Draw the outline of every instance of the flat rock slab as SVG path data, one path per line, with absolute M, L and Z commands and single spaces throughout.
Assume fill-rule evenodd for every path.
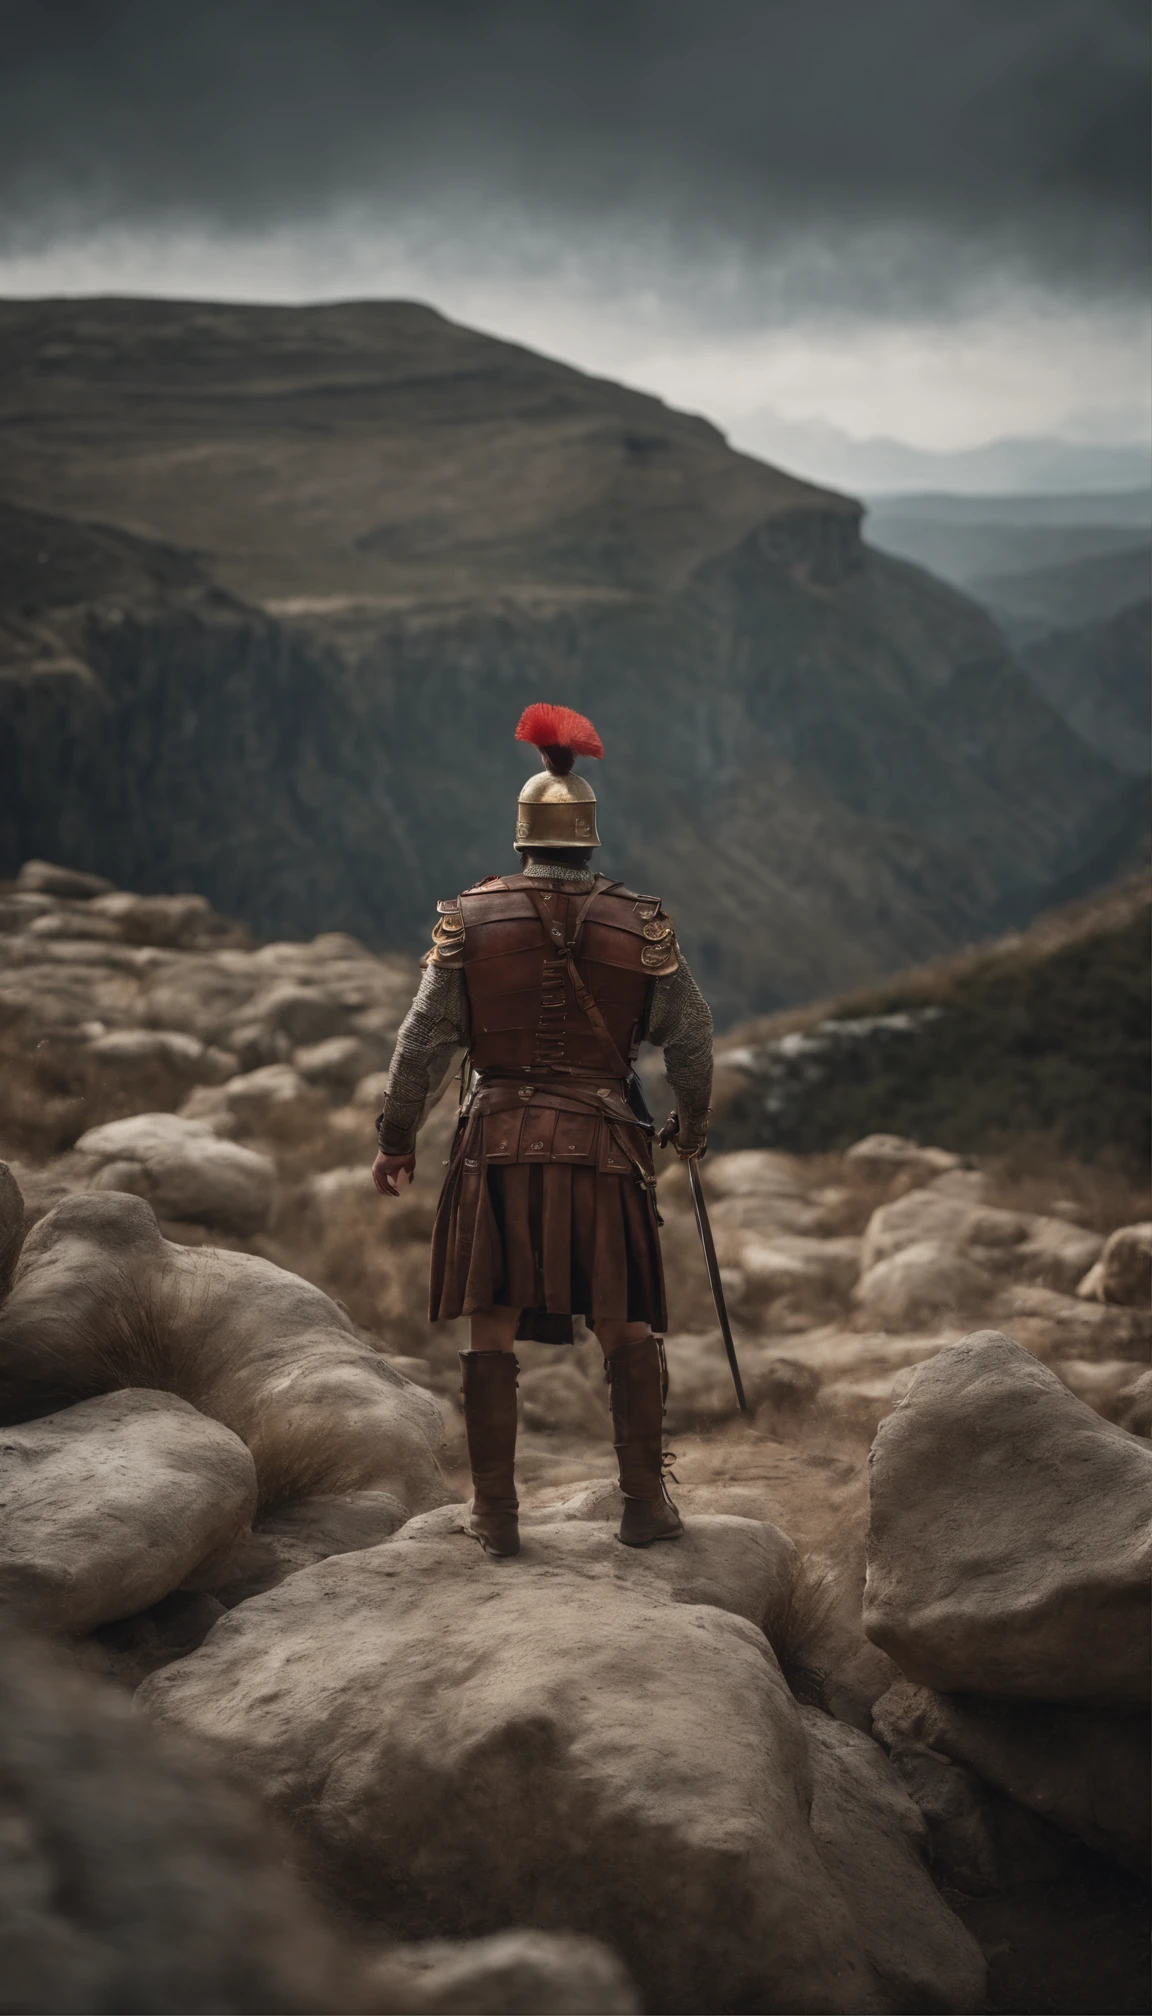
M 864 1630 L 910 1678 L 943 1691 L 1103 1705 L 1147 1703 L 1150 1687 L 1149 1577 L 1152 1570 L 1152 1447 L 1103 1419 L 1022 1348 L 997 1332 L 982 1332 L 940 1352 L 917 1371 L 906 1396 L 880 1427 L 868 1466 L 871 1504 Z
M 975 1945 L 935 1892 L 915 1846 L 923 1824 L 878 1749 L 875 1768 L 890 1778 L 882 1798 L 862 1793 L 851 1823 L 837 1819 L 845 1803 L 757 1625 L 715 1599 L 758 1610 L 769 1578 L 739 1519 L 698 1520 L 696 1538 L 641 1554 L 622 1548 L 602 1521 L 529 1526 L 519 1558 L 493 1562 L 465 1535 L 427 1530 L 446 1515 L 434 1514 L 380 1547 L 327 1560 L 229 1613 L 198 1652 L 146 1682 L 137 1699 L 155 1718 L 224 1746 L 232 1763 L 293 1823 L 319 1874 L 396 1938 L 486 1935 L 510 1924 L 594 1934 L 622 1956 L 649 2007 L 685 2011 L 969 2010 L 981 2004 L 984 1969 Z M 906 1893 L 898 1931 L 864 1920 L 859 1877 L 845 1890 L 842 1871 L 872 1844 L 878 1865 L 895 1856 Z
M 256 1505 L 256 1475 L 250 1452 L 233 1433 L 175 1396 L 150 1390 L 127 1390 L 89 1400 L 45 1418 L 0 1431 L 0 1597 L 28 1624 L 51 1635 L 78 1635 L 144 1610 L 172 1591 L 204 1557 L 233 1540 L 250 1522 Z

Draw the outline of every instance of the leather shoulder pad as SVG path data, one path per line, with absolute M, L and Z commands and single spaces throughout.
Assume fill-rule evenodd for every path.
M 641 961 L 643 968 L 654 977 L 664 977 L 677 971 L 679 966 L 678 949 L 673 921 L 656 897 L 638 897 L 633 911 L 639 923 L 643 938 Z
M 488 890 L 501 889 L 507 886 L 503 878 L 498 875 L 493 874 L 481 878 L 462 893 L 470 894 Z
M 437 905 L 438 917 L 432 936 L 432 944 L 421 961 L 421 965 L 458 966 L 463 964 L 465 927 L 459 898 L 440 900 Z

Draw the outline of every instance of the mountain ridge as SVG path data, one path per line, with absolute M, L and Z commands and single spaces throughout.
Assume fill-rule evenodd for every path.
M 130 887 L 195 888 L 268 934 L 304 935 L 322 919 L 377 944 L 419 947 L 437 898 L 510 861 L 511 810 L 524 768 L 510 731 L 521 705 L 543 697 L 566 700 L 597 720 L 608 751 L 598 784 L 610 871 L 664 894 L 721 1020 L 869 979 L 1029 915 L 1091 849 L 1116 779 L 1032 689 L 984 612 L 958 592 L 862 543 L 858 504 L 735 454 L 708 423 L 418 310 L 360 312 L 90 302 L 0 304 L 5 515 L 0 704 L 0 861 L 66 857 Z

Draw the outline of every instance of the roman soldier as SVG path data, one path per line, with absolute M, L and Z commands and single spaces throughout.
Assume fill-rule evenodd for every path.
M 468 1053 L 465 1096 L 432 1236 L 430 1318 L 470 1318 L 472 1347 L 461 1355 L 464 1414 L 473 1487 L 470 1531 L 493 1556 L 519 1552 L 515 1480 L 517 1339 L 571 1344 L 576 1313 L 593 1329 L 604 1353 L 624 1510 L 618 1538 L 631 1547 L 679 1537 L 684 1528 L 665 1486 L 662 1426 L 667 1381 L 662 1339 L 667 1323 L 652 1153 L 653 1130 L 633 1068 L 641 1040 L 661 1047 L 677 1105 L 659 1138 L 690 1159 L 705 1148 L 712 1069 L 712 1018 L 677 946 L 673 923 L 659 901 L 593 871 L 592 853 L 599 845 L 594 791 L 572 768 L 577 756 L 600 758 L 603 746 L 590 721 L 568 708 L 538 704 L 524 711 L 515 736 L 540 750 L 544 767 L 521 790 L 515 836 L 521 872 L 489 876 L 441 903 L 419 990 L 399 1033 L 379 1133 L 373 1180 L 386 1197 L 415 1169 L 415 1135 L 429 1098 L 462 1048 Z

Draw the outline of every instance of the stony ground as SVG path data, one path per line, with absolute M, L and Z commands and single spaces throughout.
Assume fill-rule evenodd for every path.
M 314 1591 L 337 1636 L 379 1601 L 370 1563 L 385 1563 L 394 1637 L 375 1656 L 410 1688 L 408 1739 L 361 1730 L 326 1768 L 365 1783 L 409 1773 L 415 1812 L 430 1800 L 439 1752 L 466 1741 L 462 1693 L 439 1732 L 410 1748 L 428 1633 L 425 1578 L 437 1584 L 444 1642 L 478 1597 L 472 1556 L 458 1558 L 459 1502 L 467 1493 L 456 1358 L 465 1325 L 430 1326 L 424 1318 L 427 1242 L 455 1116 L 451 1087 L 422 1132 L 415 1186 L 393 1204 L 378 1198 L 368 1175 L 385 1068 L 416 977 L 408 961 L 371 957 L 337 933 L 306 944 L 254 945 L 200 898 L 140 898 L 34 863 L 0 896 L 0 1133 L 29 1236 L 1 1322 L 0 1404 L 52 1487 L 53 1545 L 85 1560 L 21 1599 L 24 1619 L 124 1686 L 147 1681 L 156 1715 L 187 1734 L 234 1724 L 242 1773 L 265 1779 L 272 1759 L 291 1826 L 310 1811 L 315 1882 L 345 1910 L 387 1870 L 392 1937 L 474 1936 L 517 1921 L 514 1900 L 491 1883 L 461 1890 L 454 1848 L 399 1843 L 339 1796 L 327 1818 L 312 1772 L 315 1714 L 331 1647 L 315 1636 Z M 668 1437 L 676 1452 L 674 1493 L 699 1530 L 699 1555 L 679 1550 L 674 1602 L 705 1605 L 708 1644 L 679 1636 L 647 1556 L 624 1588 L 606 1524 L 616 1504 L 600 1355 L 594 1341 L 521 1348 L 519 1469 L 541 1586 L 523 1613 L 509 1610 L 504 1631 L 540 1631 L 586 1648 L 599 1631 L 595 1685 L 620 1686 L 632 1603 L 691 1691 L 722 1671 L 720 1724 L 745 1650 L 730 1636 L 762 1625 L 786 1683 L 783 1702 L 739 1682 L 765 1745 L 805 1744 L 833 1822 L 792 1842 L 853 1957 L 840 1984 L 817 1983 L 822 1963 L 758 1918 L 722 1991 L 700 1973 L 699 1925 L 721 1906 L 698 1838 L 678 1880 L 687 1926 L 674 1966 L 640 1924 L 640 1904 L 612 1938 L 651 2007 L 978 2008 L 960 1920 L 992 1959 L 992 2007 L 1142 2007 L 1132 1958 L 1131 1825 L 1089 1810 L 1079 1781 L 1058 1796 L 1039 1766 L 1038 1791 L 1020 1793 L 1020 1733 L 948 1720 L 953 1689 L 1082 1718 L 1065 1749 L 1095 1743 L 1081 1775 L 1107 1776 L 1132 1704 L 1132 1679 L 1102 1678 L 1099 1607 L 1083 1627 L 1097 1667 L 1062 1687 L 1075 1662 L 1068 1630 L 1034 1655 L 1009 1650 L 1005 1676 L 924 1645 L 941 1590 L 915 1591 L 916 1534 L 905 1534 L 888 1573 L 876 1526 L 881 1453 L 909 1420 L 947 1423 L 970 1332 L 1005 1332 L 1009 1357 L 983 1356 L 972 1395 L 998 1394 L 989 1417 L 992 1444 L 1015 1406 L 1122 1476 L 1150 1428 L 1148 1281 L 1152 1254 L 1148 1201 L 1108 1169 L 1067 1163 L 1009 1173 L 892 1136 L 873 1136 L 842 1156 L 798 1157 L 753 1150 L 710 1157 L 703 1166 L 750 1410 L 740 1417 L 708 1293 L 683 1169 L 660 1174 L 671 1325 Z M 900 1827 L 929 1825 L 936 1884 L 958 1919 L 922 1902 L 903 1933 L 924 1946 L 927 1975 L 896 1980 L 897 1927 L 883 1951 L 852 1927 L 874 1918 L 877 1898 L 852 1890 L 882 1834 L 896 1859 Z M 98 1479 L 104 1437 L 140 1452 L 137 1514 L 154 1534 L 147 1573 L 136 1558 L 110 1559 L 66 1483 L 89 1463 Z M 627 1832 L 603 1835 L 556 1764 L 553 1796 L 585 1853 L 621 1855 Z M 1107 1931 L 1108 1964 L 1062 1994 L 1067 1922 Z M 881 1828 L 871 1847 L 843 1836 L 843 1814 L 884 1798 L 909 1809 L 893 1835 Z M 301 1676 L 292 1727 L 260 1705 L 289 1644 Z M 958 1487 L 951 1456 L 925 1472 L 921 1445 L 898 1504 Z M 621 1730 L 618 1774 L 659 1778 L 642 1721 Z M 482 1612 L 443 1679 L 493 1659 Z M 195 1477 L 180 1539 L 154 1537 L 183 1474 Z M 759 1834 L 745 1844 L 760 1882 L 785 1880 Z M 864 1616 L 869 1451 L 874 1446 L 870 1610 Z M 1054 1585 L 1066 1621 L 1085 1565 L 1062 1568 Z M 532 1923 L 597 1930 L 540 1898 Z M 544 1677 L 524 1728 L 561 1713 Z M 866 1797 L 861 1787 L 882 1764 L 877 1736 L 900 1776 Z M 966 1398 L 942 1446 L 954 1450 L 982 1401 Z M 781 2001 L 754 2001 L 767 1953 Z M 500 1777 L 503 1825 L 514 1825 L 517 1799 Z M 597 2007 L 627 2007 L 606 1974 Z M 561 1718 L 569 1743 L 582 1713 L 569 1699 Z M 993 1623 L 996 1644 L 1013 1646 L 1011 1616 Z M 1124 1531 L 1098 1545 L 1126 1562 Z M 967 1449 L 970 1475 L 988 1468 L 984 1448 Z M 466 1896 L 454 1922 L 435 1900 Z

